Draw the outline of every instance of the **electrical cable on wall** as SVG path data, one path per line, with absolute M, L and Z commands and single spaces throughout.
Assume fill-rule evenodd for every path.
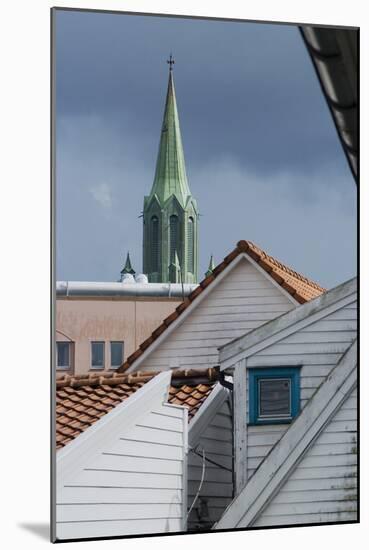
M 190 508 L 187 514 L 187 520 L 199 496 L 203 483 L 205 475 L 206 462 L 205 451 L 203 448 L 202 453 L 202 473 L 200 483 L 197 492 Z

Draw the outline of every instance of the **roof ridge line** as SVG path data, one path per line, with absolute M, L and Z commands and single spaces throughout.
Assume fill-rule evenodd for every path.
M 288 272 L 288 266 L 281 264 L 283 266 L 275 269 L 270 256 L 266 254 L 263 250 L 250 241 L 240 240 L 232 251 L 224 257 L 223 261 L 214 268 L 211 274 L 204 278 L 199 284 L 176 308 L 170 315 L 166 317 L 158 327 L 138 347 L 125 361 L 119 368 L 118 372 L 123 373 L 128 370 L 131 366 L 161 335 L 191 304 L 216 278 L 232 261 L 242 253 L 246 253 L 289 294 L 299 303 L 302 304 L 317 296 L 326 290 L 307 279 L 304 280 L 302 274 L 298 277 L 293 275 L 292 272 Z M 287 281 L 283 274 L 288 274 L 298 280 L 307 285 L 310 289 L 310 293 L 305 289 L 292 286 L 292 281 Z M 280 270 L 278 273 L 276 269 Z

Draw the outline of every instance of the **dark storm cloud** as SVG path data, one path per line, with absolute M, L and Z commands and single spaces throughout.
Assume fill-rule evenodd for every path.
M 241 237 L 252 239 L 267 250 L 328 286 L 349 278 L 355 271 L 355 218 L 354 185 L 326 105 L 297 27 L 74 12 L 58 12 L 56 23 L 57 127 L 57 267 L 59 279 L 112 280 L 117 278 L 123 251 L 130 249 L 137 269 L 141 268 L 141 221 L 138 217 L 142 208 L 143 196 L 149 192 L 153 178 L 167 82 L 168 69 L 165 61 L 172 50 L 175 57 L 175 83 L 190 186 L 199 203 L 202 214 L 200 232 L 201 277 L 211 251 L 219 261 Z M 221 216 L 228 216 L 226 224 L 218 223 Z
M 183 136 L 188 164 L 196 169 L 198 163 L 217 155 L 229 152 L 257 170 L 262 163 L 262 171 L 271 171 L 280 166 L 303 166 L 308 169 L 341 153 L 339 143 L 310 61 L 296 27 L 259 24 L 160 18 L 109 14 L 57 12 L 57 105 L 59 114 L 103 113 L 104 117 L 127 131 L 134 125 L 136 132 L 148 132 L 156 143 L 163 105 L 167 70 L 165 61 L 172 49 L 176 58 L 175 77 Z

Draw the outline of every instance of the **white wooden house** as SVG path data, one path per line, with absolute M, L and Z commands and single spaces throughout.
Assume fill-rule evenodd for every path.
M 356 317 L 356 279 L 353 279 L 222 347 L 220 351 L 220 369 L 233 376 L 234 413 L 235 497 L 214 528 L 218 529 L 329 522 L 357 521 L 357 454 L 356 386 L 357 382 Z
M 187 462 L 187 411 L 185 407 L 167 404 L 167 395 L 172 373 L 161 373 L 150 381 L 80 434 L 57 453 L 56 486 L 56 536 L 57 540 L 91 537 L 100 537 L 178 531 L 185 530 L 187 509 L 186 488 Z
M 179 532 L 212 525 L 214 513 L 219 517 L 217 506 L 223 510 L 232 498 L 232 461 L 225 457 L 215 457 L 220 462 L 226 462 L 228 469 L 226 478 L 220 479 L 215 464 L 207 462 L 205 488 L 209 485 L 209 479 L 215 482 L 221 493 L 226 491 L 228 499 L 212 500 L 213 506 L 208 506 L 206 495 L 195 500 L 187 496 L 189 486 L 196 494 L 200 482 L 191 476 L 191 471 L 197 471 L 195 451 L 202 455 L 203 440 L 214 436 L 214 429 L 219 437 L 232 437 L 232 422 L 227 402 L 229 391 L 216 382 L 218 372 L 214 369 L 128 374 L 115 373 L 82 375 L 63 375 L 57 379 L 56 432 L 57 457 L 56 474 L 56 531 L 54 535 L 58 540 L 152 533 Z M 193 469 L 187 466 L 192 459 L 195 463 Z
M 65 397 L 59 412 L 63 422 L 63 435 L 68 443 L 58 451 L 57 468 L 57 534 L 58 539 L 181 531 L 210 528 L 218 521 L 235 496 L 234 458 L 233 405 L 230 390 L 219 383 L 210 387 L 200 379 L 192 389 L 187 383 L 180 388 L 179 401 L 167 402 L 170 380 L 177 372 L 204 371 L 218 364 L 218 347 L 239 338 L 287 312 L 300 309 L 300 305 L 322 294 L 324 289 L 279 262 L 248 241 L 240 241 L 235 249 L 213 271 L 125 362 L 108 384 L 105 374 L 90 395 L 90 382 L 75 376 L 67 383 Z M 152 376 L 152 371 L 164 371 L 123 401 L 116 391 L 125 391 L 118 376 Z M 80 384 L 94 402 L 94 419 L 86 419 L 91 411 L 79 409 L 86 397 L 78 389 Z M 191 407 L 194 402 L 202 403 L 187 425 L 185 407 Z M 68 399 L 73 405 L 69 410 Z
M 218 347 L 244 334 L 322 294 L 324 289 L 267 254 L 250 241 L 240 241 L 237 246 L 189 296 L 153 333 L 126 362 L 120 370 L 124 372 L 195 368 L 207 368 L 218 364 Z M 189 516 L 188 529 L 210 528 L 219 518 L 232 499 L 234 482 L 232 469 L 233 455 L 232 406 L 229 392 L 221 387 L 218 399 L 207 413 L 205 422 L 201 420 L 203 411 L 192 421 L 198 426 L 190 434 L 190 447 L 198 453 L 190 452 L 188 462 L 188 501 L 190 506 L 197 494 L 203 471 L 203 452 L 206 458 L 205 478 L 196 505 Z

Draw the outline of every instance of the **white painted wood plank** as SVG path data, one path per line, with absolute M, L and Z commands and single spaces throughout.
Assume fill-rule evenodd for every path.
M 106 452 L 113 452 L 119 454 L 133 457 L 137 456 L 140 457 L 182 460 L 182 450 L 180 446 L 176 446 L 160 445 L 145 441 L 134 441 L 127 439 L 120 439 L 113 445 L 107 448 Z
M 349 420 L 356 421 L 357 419 L 357 409 L 355 408 L 344 408 L 346 409 L 341 409 L 336 415 L 334 420 L 337 421 L 351 421 Z
M 123 519 L 141 519 L 146 517 L 151 519 L 160 518 L 177 518 L 181 517 L 181 505 L 176 503 L 170 504 L 141 504 L 92 504 L 80 505 L 76 504 L 70 505 L 57 505 L 56 516 L 58 522 L 71 521 L 101 521 L 106 520 L 111 521 Z
M 225 429 L 232 429 L 232 423 L 231 416 L 229 415 L 217 414 L 211 422 L 210 425 L 214 427 L 217 427 Z
M 316 322 L 301 330 L 302 333 L 307 332 L 322 332 L 329 331 L 327 332 L 356 331 L 357 329 L 357 323 L 356 319 L 350 320 L 340 320 L 332 319 L 329 317 L 327 317 L 322 320 Z
M 182 420 L 183 416 L 183 409 L 182 411 L 180 407 L 175 407 L 165 404 L 163 406 L 156 408 L 155 407 L 151 410 L 151 414 L 152 413 L 168 416 Z
M 215 364 L 217 364 L 217 358 L 218 360 L 216 344 L 214 342 L 211 347 L 201 347 L 187 346 L 183 348 L 169 348 L 165 346 L 161 349 L 161 353 L 162 357 L 169 358 L 185 358 L 189 359 L 196 358 L 201 358 L 201 360 L 208 360 L 210 356 Z M 153 357 L 150 363 L 155 364 L 156 357 Z
M 330 466 L 323 469 L 320 465 L 317 467 L 303 468 L 299 468 L 291 475 L 290 480 L 300 480 L 321 479 L 346 478 L 350 480 L 357 477 L 357 464 L 352 464 L 350 465 L 340 465 Z
M 357 501 L 357 492 L 356 488 L 348 490 L 341 488 L 336 489 L 324 490 L 314 490 L 292 491 L 283 490 L 279 492 L 273 500 L 273 505 L 282 504 L 312 503 L 325 502 L 342 502 L 347 503 L 347 501 Z
M 168 520 L 168 518 L 156 519 L 152 520 L 147 518 L 138 520 L 126 519 L 121 519 L 117 521 L 74 522 L 66 523 L 57 523 L 57 539 L 69 539 L 91 537 L 100 537 L 117 536 L 141 534 L 162 533 L 170 531 L 176 532 L 181 531 L 181 519 L 176 519 Z
M 283 515 L 270 517 L 269 516 L 260 518 L 254 526 L 261 527 L 280 525 L 298 525 L 303 524 L 326 523 L 335 523 L 352 521 L 356 521 L 357 517 L 357 512 L 335 512 L 331 513 L 323 513 L 296 515 L 292 516 L 288 515 L 284 516 Z
M 233 312 L 235 313 L 219 313 L 212 312 L 212 314 L 205 314 L 201 312 L 193 313 L 193 319 L 194 325 L 199 322 L 206 323 L 218 322 L 221 323 L 231 322 L 238 323 L 246 321 L 252 321 L 256 322 L 263 323 L 285 312 L 279 308 L 279 309 L 272 311 L 273 312 L 262 310 L 257 312 L 253 311 L 245 311 L 242 313 Z
M 343 331 L 345 330 L 337 331 L 311 331 L 305 330 L 293 334 L 284 339 L 280 341 L 280 344 L 303 344 L 326 343 L 347 343 L 349 344 L 355 340 L 357 332 L 353 330 L 349 331 Z
M 228 307 L 214 306 L 202 307 L 201 312 L 201 316 L 212 316 L 216 315 L 223 316 L 229 315 L 231 312 L 235 314 L 257 314 L 272 313 L 271 318 L 277 316 L 276 314 L 283 312 L 288 311 L 287 307 L 280 303 L 272 304 L 274 303 L 260 303 L 256 304 L 233 305 Z M 196 315 L 200 315 L 199 311 Z
M 321 492 L 327 490 L 343 489 L 349 491 L 353 491 L 357 489 L 357 477 L 335 477 L 331 478 L 323 477 L 319 479 L 314 479 L 310 478 L 306 479 L 295 479 L 291 477 L 285 485 L 284 484 L 283 490 L 291 492 L 312 491 Z
M 135 504 L 139 503 L 152 504 L 160 503 L 165 504 L 176 502 L 180 503 L 182 500 L 182 490 L 167 489 L 142 487 L 143 488 L 124 488 L 118 487 L 110 488 L 102 487 L 98 488 L 94 487 L 80 487 L 77 492 L 75 487 L 64 487 L 61 494 L 57 496 L 57 504 L 109 503 L 114 503 Z
M 351 321 L 357 319 L 357 312 L 356 308 L 352 309 L 342 308 L 333 313 L 329 316 L 329 320 L 338 320 Z
M 333 433 L 342 432 L 344 431 L 354 433 L 356 434 L 357 430 L 357 422 L 352 420 L 344 421 L 335 421 L 334 419 L 326 429 L 327 434 L 328 433 Z
M 182 461 L 153 458 L 130 457 L 130 456 L 107 454 L 108 453 L 97 456 L 93 463 L 93 470 L 107 470 L 125 472 L 171 474 L 182 474 L 183 470 Z
M 210 308 L 225 308 L 229 310 L 233 310 L 233 308 L 240 308 L 246 306 L 247 308 L 252 310 L 251 306 L 262 306 L 266 305 L 268 306 L 275 305 L 282 306 L 278 309 L 287 309 L 287 304 L 285 298 L 277 293 L 272 296 L 265 296 L 265 294 L 257 296 L 253 295 L 230 297 L 229 296 L 223 297 L 219 297 L 212 295 L 211 299 L 205 308 L 203 305 L 202 312 L 203 312 Z M 259 311 L 258 307 L 255 311 Z
M 234 387 L 233 391 L 234 405 L 234 439 L 233 443 L 234 449 L 234 482 L 235 486 L 234 490 L 236 495 L 240 493 L 242 489 L 247 483 L 248 460 L 248 428 L 246 420 L 247 418 L 247 403 L 246 399 L 247 393 L 247 381 L 245 376 L 247 365 L 245 359 L 235 365 L 233 381 Z
M 250 283 L 245 282 L 240 284 L 234 285 L 230 288 L 216 289 L 212 294 L 212 299 L 219 300 L 226 300 L 234 298 L 237 299 L 257 297 L 263 298 L 267 300 L 272 297 L 277 298 L 281 301 L 281 293 L 275 288 L 268 284 L 264 285 L 259 284 L 250 282 Z M 282 303 L 286 303 L 285 298 Z
M 84 470 L 78 475 L 78 479 L 69 480 L 65 482 L 65 486 L 77 487 L 82 486 L 98 487 L 145 488 L 182 489 L 182 477 L 179 475 L 170 475 L 166 474 L 162 475 L 140 472 L 142 473 L 108 471 Z
M 284 355 L 293 355 L 301 357 L 302 364 L 305 364 L 303 359 L 306 355 L 329 354 L 343 354 L 348 348 L 350 344 L 339 342 L 332 343 L 326 342 L 321 343 L 287 344 L 276 344 L 264 349 L 258 353 L 259 357 L 263 356 Z
M 183 437 L 181 433 L 158 430 L 151 428 L 136 426 L 129 432 L 130 439 L 135 440 L 146 441 L 150 443 L 158 443 L 164 444 L 181 446 L 183 443 Z
M 344 502 L 314 502 L 292 503 L 285 504 L 281 503 L 268 505 L 268 508 L 263 515 L 265 517 L 287 515 L 293 516 L 303 514 L 314 514 L 337 513 L 353 512 L 357 510 L 357 503 L 354 501 L 348 501 Z
M 299 465 L 299 469 L 304 469 L 320 467 L 322 469 L 326 467 L 328 468 L 336 466 L 349 466 L 357 464 L 357 456 L 351 453 L 343 455 L 319 456 L 308 456 L 304 458 L 303 462 Z
M 258 355 L 248 358 L 248 367 L 261 367 L 284 366 L 298 366 L 303 364 L 306 366 L 320 364 L 320 363 L 335 366 L 340 359 L 343 353 L 331 353 L 327 354 L 313 353 L 314 354 L 298 355 L 288 355 L 288 354 L 264 356 Z
M 164 409 L 161 414 L 151 412 L 146 415 L 145 419 L 136 424 L 138 426 L 145 425 L 145 427 L 149 427 L 166 431 L 182 432 L 182 418 L 171 417 L 166 415 Z
M 177 356 L 191 356 L 195 354 L 199 354 L 199 350 L 204 350 L 205 355 L 207 352 L 214 353 L 220 345 L 224 342 L 229 341 L 229 339 L 216 334 L 209 338 L 181 340 L 169 342 L 164 343 L 160 351 L 167 356 L 173 357 L 175 355 L 167 353 L 167 351 L 173 352 L 178 351 Z M 190 350 L 196 350 L 196 352 L 192 351 Z
M 226 428 L 222 427 L 215 426 L 209 425 L 206 429 L 203 435 L 207 439 L 212 439 L 220 442 L 220 444 L 223 444 L 223 442 L 232 442 L 232 433 L 228 425 Z

